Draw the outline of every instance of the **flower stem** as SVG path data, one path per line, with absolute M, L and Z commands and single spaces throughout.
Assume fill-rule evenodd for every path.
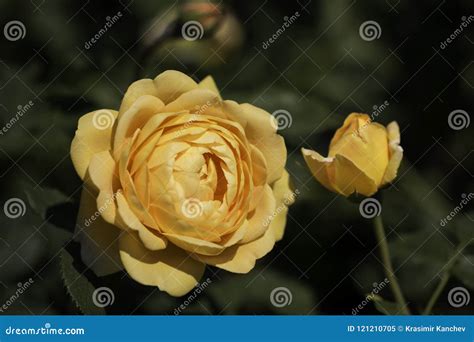
M 449 280 L 450 279 L 452 270 L 456 263 L 456 262 L 461 254 L 462 250 L 468 245 L 470 241 L 459 244 L 455 250 L 454 254 L 445 266 L 445 269 L 440 281 L 429 300 L 427 305 L 423 312 L 423 315 L 430 315 L 432 310 L 440 295 L 441 295 Z
M 390 254 L 386 237 L 383 223 L 381 215 L 374 217 L 373 222 L 376 236 L 380 250 L 380 252 L 384 266 L 386 275 L 390 283 L 392 291 L 397 303 L 401 309 L 404 315 L 411 315 L 403 295 L 401 289 L 395 276 L 392 263 L 390 258 Z

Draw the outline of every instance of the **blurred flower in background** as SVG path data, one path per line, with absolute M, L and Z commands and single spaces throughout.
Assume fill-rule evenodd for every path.
M 225 64 L 227 60 L 241 48 L 244 38 L 243 28 L 241 23 L 227 6 L 221 2 L 217 4 L 209 1 L 185 1 L 175 9 L 159 16 L 153 20 L 152 29 L 146 32 L 143 40 L 144 50 L 142 63 L 156 65 L 157 62 L 164 62 L 168 59 L 179 60 L 183 65 L 207 68 Z

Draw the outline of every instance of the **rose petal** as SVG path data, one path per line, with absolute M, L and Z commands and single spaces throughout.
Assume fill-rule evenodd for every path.
M 78 175 L 83 179 L 89 166 L 90 160 L 94 154 L 111 149 L 112 131 L 113 125 L 118 113 L 117 111 L 105 109 L 91 112 L 82 116 L 79 120 L 75 136 L 71 144 L 70 152 L 72 161 Z M 98 127 L 94 123 L 99 115 L 103 115 L 104 119 L 111 120 L 105 127 Z
M 265 255 L 272 250 L 275 242 L 275 232 L 268 228 L 264 235 L 257 239 L 247 244 L 235 245 L 226 249 L 220 254 L 216 256 L 205 256 L 196 254 L 192 254 L 192 257 L 199 261 L 209 264 L 234 273 L 247 273 L 253 269 L 257 260 Z
M 116 170 L 116 164 L 109 151 L 104 151 L 96 154 L 92 157 L 89 167 L 89 174 L 91 182 L 99 193 L 97 200 L 97 207 L 105 221 L 112 224 L 115 222 L 116 214 L 116 209 L 114 189 L 118 189 L 120 184 Z
M 265 157 L 267 164 L 267 183 L 271 184 L 276 180 L 281 177 L 286 161 L 287 152 L 283 137 L 282 137 L 276 133 L 276 127 L 272 123 L 273 118 L 271 114 L 261 109 L 250 104 L 240 104 L 242 111 L 240 114 L 246 123 L 245 132 L 249 142 L 258 147 Z
M 190 91 L 182 94 L 178 98 L 171 102 L 166 105 L 165 111 L 169 112 L 187 110 L 192 113 L 196 113 L 201 115 L 205 109 L 214 105 L 219 102 L 219 96 L 213 92 L 209 90 L 205 89 L 194 89 Z
M 178 71 L 172 70 L 167 70 L 156 77 L 154 81 L 158 97 L 166 104 L 170 103 L 176 99 L 182 94 L 187 92 L 193 89 L 198 88 L 196 82 L 186 75 Z
M 294 193 L 291 189 L 289 173 L 285 169 L 284 171 L 282 177 L 273 184 L 273 192 L 276 202 L 277 207 L 276 214 L 270 224 L 269 229 L 273 230 L 275 234 L 276 241 L 281 240 L 283 236 L 287 220 L 288 206 L 294 203 L 294 202 L 298 193 L 296 189 Z
M 267 184 L 264 188 L 262 196 L 258 205 L 252 215 L 247 218 L 249 223 L 249 228 L 246 233 L 242 240 L 242 243 L 246 243 L 254 240 L 262 236 L 268 228 L 271 221 L 276 213 L 276 203 L 272 188 Z
M 355 114 L 351 114 L 352 121 L 348 122 L 347 118 L 343 127 L 337 131 L 340 132 L 345 128 L 343 135 L 339 138 L 333 138 L 329 150 L 329 156 L 333 157 L 336 155 L 340 155 L 351 161 L 355 166 L 374 181 L 377 186 L 380 185 L 388 163 L 388 154 L 387 133 L 385 127 L 376 123 L 369 123 L 365 118 L 366 115 Z
M 314 177 L 318 180 L 320 184 L 327 188 L 329 191 L 337 192 L 337 190 L 331 181 L 328 171 L 328 167 L 333 163 L 334 159 L 330 157 L 326 158 L 322 156 L 318 153 L 314 151 L 307 149 L 302 148 L 302 153 L 305 160 L 310 170 Z
M 177 246 L 191 253 L 197 253 L 205 255 L 216 255 L 222 252 L 226 248 L 221 245 L 200 239 L 196 238 L 179 235 L 171 234 L 164 234 L 169 240 Z
M 373 195 L 377 190 L 377 186 L 373 179 L 372 179 L 361 170 L 350 160 L 341 155 L 336 155 L 334 162 L 334 183 L 340 193 L 346 196 L 348 196 L 355 192 L 367 196 Z
M 131 229 L 137 231 L 140 239 L 145 247 L 150 250 L 161 250 L 167 248 L 167 241 L 162 235 L 157 232 L 153 231 L 153 232 L 142 224 L 137 217 L 130 208 L 125 198 L 121 193 L 117 193 L 118 214 L 118 218 L 117 223 L 121 225 L 125 229 Z
M 160 290 L 164 291 L 173 296 L 182 296 L 192 290 L 202 276 L 205 268 L 205 265 L 191 258 L 182 250 L 170 244 L 166 249 L 159 251 L 150 251 L 144 248 L 140 240 L 135 234 L 124 234 L 120 239 L 120 254 L 122 262 L 129 275 L 138 282 L 145 285 L 158 286 Z
M 150 79 L 142 79 L 132 83 L 128 88 L 123 98 L 120 108 L 120 112 L 123 113 L 127 111 L 135 102 L 138 98 L 144 95 L 150 95 L 155 97 L 159 97 L 154 81 Z
M 220 93 L 216 84 L 212 76 L 209 75 L 203 79 L 198 85 L 199 88 L 206 89 L 211 91 L 218 95 L 219 99 L 222 100 Z
M 388 165 L 383 178 L 382 185 L 392 182 L 396 178 L 399 167 L 403 158 L 403 149 L 400 145 L 400 132 L 398 124 L 396 122 L 392 122 L 387 126 L 388 140 L 390 156 Z
M 128 110 L 124 112 L 120 112 L 117 123 L 114 139 L 114 157 L 117 159 L 124 142 L 126 138 L 133 136 L 137 129 L 143 128 L 143 127 L 151 117 L 163 109 L 164 103 L 157 98 L 149 95 L 145 95 L 138 98 Z

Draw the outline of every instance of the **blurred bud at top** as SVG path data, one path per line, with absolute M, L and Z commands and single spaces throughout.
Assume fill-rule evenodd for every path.
M 185 65 L 202 69 L 211 68 L 224 64 L 241 49 L 244 37 L 242 24 L 227 6 L 203 0 L 199 1 L 184 1 L 162 18 L 160 12 L 151 25 L 156 25 L 143 37 L 146 51 L 143 62 L 147 65 L 155 67 L 159 63 L 162 68 L 169 68 L 175 65 Z

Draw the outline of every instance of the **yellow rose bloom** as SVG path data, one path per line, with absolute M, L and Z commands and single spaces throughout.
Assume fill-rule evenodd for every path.
M 71 157 L 76 170 L 84 182 L 75 235 L 81 244 L 81 255 L 84 262 L 100 277 L 123 269 L 136 281 L 145 285 L 156 286 L 174 296 L 181 296 L 192 290 L 202 276 L 206 263 L 236 273 L 247 273 L 254 267 L 256 260 L 269 252 L 276 241 L 282 238 L 286 222 L 287 207 L 292 201 L 288 174 L 284 168 L 286 160 L 286 149 L 283 138 L 277 134 L 273 117 L 265 111 L 252 105 L 222 100 L 213 78 L 207 77 L 200 84 L 179 71 L 167 71 L 152 79 L 142 79 L 130 85 L 118 110 L 103 109 L 81 116 L 71 147 Z
M 329 148 L 329 156 L 325 158 L 316 152 L 303 148 L 302 152 L 305 160 L 314 177 L 324 186 L 331 191 L 347 196 L 354 193 L 371 196 L 381 187 L 394 180 L 403 156 L 403 150 L 400 144 L 400 133 L 398 123 L 392 122 L 387 127 L 373 122 L 367 114 L 351 113 L 344 122 L 343 126 L 338 129 L 331 141 Z

